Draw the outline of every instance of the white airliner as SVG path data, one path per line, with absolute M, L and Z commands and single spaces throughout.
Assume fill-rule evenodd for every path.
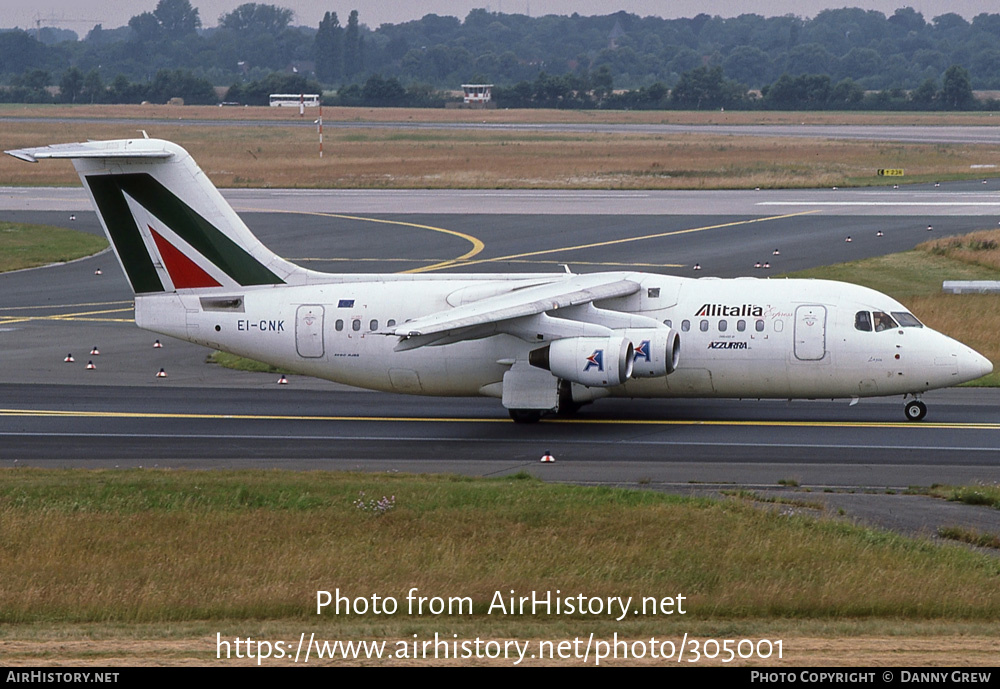
M 137 139 L 65 144 L 7 152 L 21 160 L 72 159 L 135 294 L 135 321 L 141 328 L 263 361 L 296 372 L 369 389 L 438 396 L 488 396 L 500 399 L 515 421 L 535 421 L 548 412 L 570 413 L 601 397 L 660 398 L 846 398 L 903 395 L 906 419 L 921 420 L 927 412 L 920 393 L 972 380 L 991 372 L 993 364 L 972 349 L 923 325 L 897 301 L 863 286 L 820 280 L 698 279 L 634 272 L 519 274 L 328 274 L 305 269 L 280 258 L 259 242 L 183 148 L 163 140 Z

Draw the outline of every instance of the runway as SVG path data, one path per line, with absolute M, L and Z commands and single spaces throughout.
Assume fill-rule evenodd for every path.
M 726 483 L 733 465 L 793 466 L 818 478 L 830 463 L 867 468 L 865 487 L 903 488 L 936 462 L 980 476 L 994 467 L 1000 422 L 989 410 L 1000 398 L 994 390 L 944 391 L 927 396 L 936 418 L 917 425 L 903 421 L 897 404 L 878 399 L 850 408 L 846 402 L 607 400 L 570 418 L 553 417 L 536 426 L 512 427 L 503 409 L 491 399 L 454 401 L 359 391 L 336 386 L 308 389 L 300 386 L 234 389 L 202 387 L 195 396 L 187 386 L 93 386 L 76 384 L 18 385 L 0 385 L 0 396 L 8 402 L 0 410 L 0 459 L 88 462 L 157 462 L 168 467 L 173 460 L 215 460 L 259 466 L 271 460 L 289 468 L 315 467 L 317 461 L 334 460 L 351 463 L 418 461 L 436 471 L 452 470 L 460 463 L 490 463 L 486 475 L 535 463 L 546 448 L 568 460 L 647 463 L 648 474 L 678 480 L 671 465 L 694 461 L 703 466 L 701 474 L 683 479 Z M 919 468 L 912 474 L 898 469 L 899 463 Z M 847 485 L 841 479 L 823 485 Z
M 355 129 L 483 131 L 501 132 L 508 131 L 550 133 L 675 135 L 688 134 L 772 137 L 919 143 L 1000 144 L 1000 130 L 991 126 L 932 125 L 928 126 L 888 125 L 768 124 L 737 125 L 732 124 L 590 123 L 553 122 L 539 123 L 442 122 L 386 121 L 382 122 L 327 119 L 322 124 L 327 129 Z M 71 123 L 113 124 L 134 127 L 154 127 L 159 125 L 240 128 L 268 127 L 291 128 L 316 127 L 312 116 L 305 118 L 266 119 L 227 119 L 100 118 L 96 117 L 44 118 L 49 123 Z M 0 122 L 36 122 L 38 117 L 0 116 Z
M 908 486 L 1000 480 L 1000 394 L 992 390 L 946 390 L 924 396 L 931 411 L 923 424 L 905 423 L 899 398 L 840 402 L 604 400 L 584 409 L 576 420 L 552 419 L 533 427 L 514 426 L 497 400 L 420 398 L 371 393 L 297 376 L 279 388 L 276 375 L 236 372 L 205 364 L 206 349 L 170 339 L 153 349 L 154 336 L 131 324 L 131 294 L 113 256 L 107 253 L 69 264 L 0 276 L 0 466 L 263 467 L 452 472 L 493 477 L 525 470 L 551 480 L 652 487 L 690 493 L 745 485 L 764 492 L 780 491 L 779 482 L 809 486 L 821 500 L 859 502 L 859 492 L 898 493 Z M 1000 200 L 992 181 L 902 189 L 795 192 L 322 192 L 234 190 L 224 192 L 262 241 L 280 254 L 315 269 L 342 272 L 446 270 L 450 272 L 561 271 L 564 262 L 577 272 L 633 269 L 690 276 L 697 262 L 703 277 L 765 276 L 753 263 L 767 259 L 774 273 L 905 250 L 928 238 L 996 226 Z M 101 231 L 80 190 L 5 189 L 0 190 L 0 218 Z M 963 507 L 912 497 L 921 504 L 909 524 L 922 513 Z M 998 518 L 970 507 L 963 521 L 987 519 L 995 532 Z M 878 520 L 900 513 L 902 506 L 872 510 Z M 545 449 L 559 458 L 552 466 L 537 463 Z M 853 504 L 858 515 L 872 508 Z

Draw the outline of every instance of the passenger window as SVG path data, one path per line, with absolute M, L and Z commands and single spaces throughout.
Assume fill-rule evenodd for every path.
M 888 313 L 876 311 L 872 313 L 873 317 L 874 331 L 879 332 L 898 327 L 896 323 Z
M 370 322 L 370 331 L 374 331 L 378 330 L 378 320 L 373 318 Z
M 783 330 L 783 321 L 779 319 L 778 319 L 774 321 L 774 331 L 777 332 L 782 332 Z
M 668 327 L 672 327 L 672 321 L 669 319 L 663 321 L 664 325 L 665 325 Z
M 719 332 L 726 332 L 728 327 L 728 322 L 725 320 L 720 320 L 718 324 L 718 328 Z
M 344 321 L 341 319 L 337 319 L 335 324 L 335 328 L 338 332 L 343 330 L 344 326 Z
M 869 312 L 865 311 L 860 311 L 856 313 L 855 320 L 855 328 L 860 331 L 870 332 L 872 329 L 871 321 Z
M 684 332 L 688 332 L 690 329 L 690 321 L 688 320 L 683 320 L 681 326 L 681 330 Z
M 360 331 L 361 327 L 361 323 L 360 319 L 354 319 L 352 322 L 352 330 L 358 332 L 356 331 Z
M 765 327 L 765 322 L 762 320 L 756 320 L 755 323 L 755 330 L 758 332 L 763 332 Z
M 707 320 L 701 320 L 699 326 L 701 331 L 703 332 L 707 332 L 709 328 L 709 321 Z
M 740 332 L 744 332 L 746 328 L 746 321 L 741 319 L 737 321 L 737 330 Z
M 387 327 L 390 328 L 395 327 L 396 323 L 395 319 L 389 319 L 387 322 Z

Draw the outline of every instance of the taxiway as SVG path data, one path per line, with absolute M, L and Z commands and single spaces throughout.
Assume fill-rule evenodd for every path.
M 865 503 L 864 494 L 900 493 L 906 486 L 1000 480 L 1000 394 L 992 390 L 946 390 L 924 396 L 931 410 L 922 424 L 903 422 L 900 399 L 863 400 L 853 408 L 845 402 L 705 401 L 599 401 L 571 420 L 554 418 L 535 427 L 514 426 L 496 399 L 427 399 L 371 393 L 294 375 L 286 386 L 276 386 L 277 375 L 241 373 L 205 364 L 206 349 L 172 340 L 154 349 L 155 337 L 131 323 L 131 294 L 112 254 L 106 253 L 72 263 L 0 275 L 0 465 L 78 466 L 269 467 L 453 472 L 497 476 L 527 470 L 552 480 L 646 486 L 691 493 L 740 485 L 773 492 L 780 482 L 810 486 L 823 501 Z M 1000 198 L 993 181 L 900 189 L 739 192 L 305 192 L 290 190 L 229 190 L 224 193 L 266 245 L 295 262 L 330 272 L 376 272 L 413 270 L 549 272 L 567 263 L 575 272 L 633 269 L 698 277 L 765 276 L 775 273 L 909 249 L 927 238 L 996 226 Z M 1 189 L 0 218 L 101 231 L 80 189 Z M 559 461 L 542 467 L 537 459 L 548 449 Z M 969 508 L 964 520 L 981 520 L 986 511 Z M 931 510 L 932 500 L 905 496 L 923 502 L 914 517 Z M 905 509 L 871 510 L 884 519 Z M 753 268 L 758 260 L 772 264 L 769 270 Z

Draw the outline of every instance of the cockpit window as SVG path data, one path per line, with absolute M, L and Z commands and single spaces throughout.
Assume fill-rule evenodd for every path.
M 898 327 L 896 322 L 888 313 L 877 311 L 873 311 L 874 331 L 879 332 Z
M 860 311 L 856 313 L 855 320 L 855 329 L 868 332 L 872 331 L 872 327 L 870 313 L 866 311 Z
M 900 327 L 906 328 L 909 327 L 913 327 L 922 328 L 923 326 L 919 320 L 910 313 L 906 312 L 892 312 L 892 316 L 896 319 Z

